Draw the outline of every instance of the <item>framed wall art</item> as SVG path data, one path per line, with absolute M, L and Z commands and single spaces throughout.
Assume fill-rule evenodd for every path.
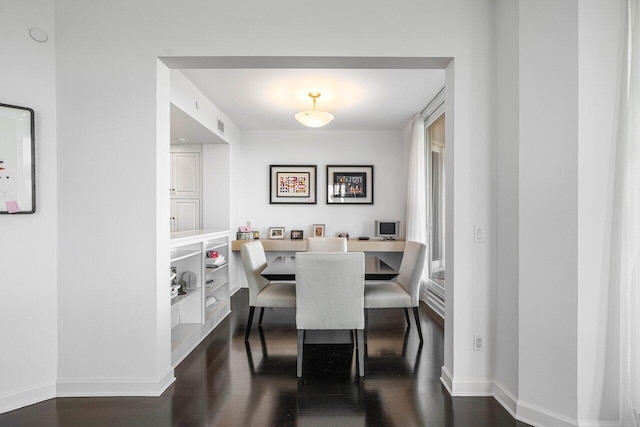
M 327 204 L 373 204 L 374 187 L 373 186 L 373 165 L 327 165 L 326 169 L 327 191 Z
M 270 204 L 317 204 L 316 190 L 317 186 L 316 181 L 316 165 L 270 165 Z
M 29 108 L 4 104 L 0 104 L 0 214 L 30 214 L 35 213 L 36 194 L 35 189 L 35 148 L 34 125 L 34 111 Z

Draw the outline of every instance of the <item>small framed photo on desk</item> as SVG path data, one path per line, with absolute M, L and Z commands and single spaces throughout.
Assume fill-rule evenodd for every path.
M 313 237 L 324 237 L 325 231 L 325 225 L 323 224 L 314 224 L 313 227 Z
M 303 238 L 303 230 L 292 230 L 291 233 L 291 240 L 302 240 Z
M 269 230 L 269 239 L 284 239 L 285 232 L 285 228 L 283 227 L 270 227 Z

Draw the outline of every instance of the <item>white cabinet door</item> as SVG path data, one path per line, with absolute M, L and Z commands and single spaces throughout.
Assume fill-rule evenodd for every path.
M 174 232 L 195 230 L 201 228 L 200 221 L 200 199 L 171 199 L 171 231 Z
M 200 197 L 200 153 L 196 152 L 175 152 L 171 154 L 171 197 Z

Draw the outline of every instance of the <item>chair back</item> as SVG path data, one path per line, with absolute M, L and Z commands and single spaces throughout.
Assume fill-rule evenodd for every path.
M 312 237 L 307 239 L 307 252 L 347 252 L 347 239 L 343 237 Z
M 396 282 L 400 284 L 411 297 L 412 305 L 417 307 L 419 303 L 419 297 L 420 287 L 425 266 L 426 258 L 426 244 L 408 240 L 405 245 L 404 254 L 402 259 L 398 276 Z
M 259 241 L 254 241 L 252 242 L 246 243 L 241 246 L 241 257 L 244 271 L 248 281 L 249 297 L 249 306 L 255 306 L 258 293 L 269 284 L 269 281 L 260 274 L 267 266 L 266 255 L 262 243 Z
M 296 321 L 297 329 L 364 329 L 364 252 L 341 253 L 331 252 L 302 252 L 296 254 Z

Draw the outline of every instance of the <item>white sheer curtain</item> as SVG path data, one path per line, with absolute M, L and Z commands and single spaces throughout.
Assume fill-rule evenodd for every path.
M 620 349 L 621 361 L 620 368 L 621 379 L 620 383 L 621 421 L 623 426 L 638 426 L 640 422 L 640 260 L 640 75 L 640 0 L 628 0 L 629 12 L 627 64 L 627 76 L 621 114 L 620 136 L 618 141 L 616 177 L 613 244 L 613 285 L 618 287 L 620 298 Z
M 427 218 L 426 169 L 426 157 L 424 117 L 418 114 L 412 123 L 411 138 L 409 152 L 407 199 L 406 230 L 406 239 L 427 244 Z

